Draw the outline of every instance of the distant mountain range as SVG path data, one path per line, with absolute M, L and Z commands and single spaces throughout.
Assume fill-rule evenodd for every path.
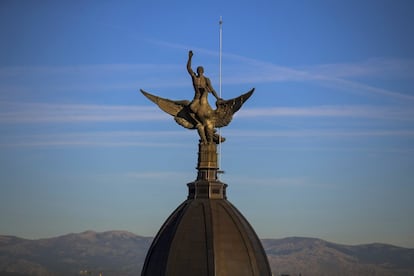
M 65 235 L 46 239 L 31 240 L 10 236 L 0 236 L 0 276 L 57 276 L 90 275 L 115 276 L 135 276 L 139 275 L 152 238 L 139 236 L 125 231 L 112 231 L 99 233 L 91 231 L 87 231 L 82 233 Z M 382 244 L 372 244 L 352 246 L 337 244 L 318 239 L 294 237 L 281 239 L 265 239 L 261 241 L 267 253 L 272 270 L 275 275 L 300 275 L 305 276 L 316 275 L 320 276 L 327 275 L 362 275 L 366 276 L 373 275 L 377 276 L 394 275 L 414 275 L 414 249 L 410 249 Z

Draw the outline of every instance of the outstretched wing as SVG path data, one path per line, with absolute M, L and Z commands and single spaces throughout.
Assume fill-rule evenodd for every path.
M 173 116 L 177 116 L 183 109 L 185 107 L 189 104 L 189 101 L 185 100 L 179 101 L 175 101 L 159 97 L 151 94 L 141 89 L 140 90 L 143 95 L 156 104 L 161 109 L 165 112 Z
M 186 128 L 191 129 L 195 129 L 196 122 L 191 113 L 188 106 L 190 102 L 188 100 L 184 100 L 176 101 L 167 99 L 157 96 L 151 94 L 141 89 L 140 90 L 143 95 L 156 104 L 160 109 L 169 114 L 173 116 L 175 121 L 180 125 Z
M 231 121 L 234 113 L 236 113 L 241 107 L 249 98 L 253 93 L 254 92 L 254 88 L 252 89 L 246 93 L 236 98 L 235 98 L 228 100 L 220 101 L 216 102 L 217 108 L 215 112 L 215 127 L 223 127 L 228 125 Z

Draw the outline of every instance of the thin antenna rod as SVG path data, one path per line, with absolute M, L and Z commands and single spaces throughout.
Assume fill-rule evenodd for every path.
M 220 15 L 219 28 L 220 26 L 219 33 L 219 92 L 220 98 L 222 95 L 222 26 L 223 20 L 222 22 L 222 18 Z
M 219 95 L 221 99 L 222 97 L 222 25 L 223 21 L 222 20 L 222 16 L 220 16 L 219 25 Z M 218 165 L 219 169 L 220 169 L 222 161 L 221 142 L 221 127 L 219 130 L 219 137 L 220 135 L 219 144 L 219 161 Z

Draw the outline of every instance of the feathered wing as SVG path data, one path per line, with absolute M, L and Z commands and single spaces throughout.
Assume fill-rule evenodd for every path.
M 140 88 L 141 93 L 157 105 L 160 109 L 174 117 L 175 121 L 183 127 L 191 129 L 195 128 L 196 123 L 193 118 L 189 112 L 189 108 L 188 106 L 190 102 L 188 100 L 184 100 L 176 101 L 168 99 L 153 95 L 141 89 Z
M 236 113 L 241 107 L 249 98 L 253 93 L 254 92 L 254 88 L 249 91 L 245 93 L 238 97 L 228 100 L 221 101 L 216 103 L 217 107 L 216 111 L 215 112 L 215 127 L 219 128 L 222 127 L 227 126 L 231 121 L 234 113 Z
M 165 112 L 173 116 L 176 116 L 185 106 L 189 104 L 189 101 L 175 101 L 159 97 L 151 94 L 141 89 L 142 94 L 157 105 L 161 109 Z

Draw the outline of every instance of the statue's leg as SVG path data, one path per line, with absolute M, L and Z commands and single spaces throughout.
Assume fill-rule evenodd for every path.
M 214 137 L 215 129 L 214 129 L 212 124 L 211 123 L 207 121 L 205 127 L 206 137 L 208 142 L 212 142 L 214 141 Z
M 198 131 L 199 137 L 200 135 L 201 142 L 206 143 L 208 141 L 206 135 L 204 128 L 204 126 L 200 123 L 199 122 L 196 126 L 196 127 Z
M 199 100 L 194 100 L 190 103 L 189 107 L 192 112 L 196 114 L 197 114 L 198 110 L 200 105 Z

